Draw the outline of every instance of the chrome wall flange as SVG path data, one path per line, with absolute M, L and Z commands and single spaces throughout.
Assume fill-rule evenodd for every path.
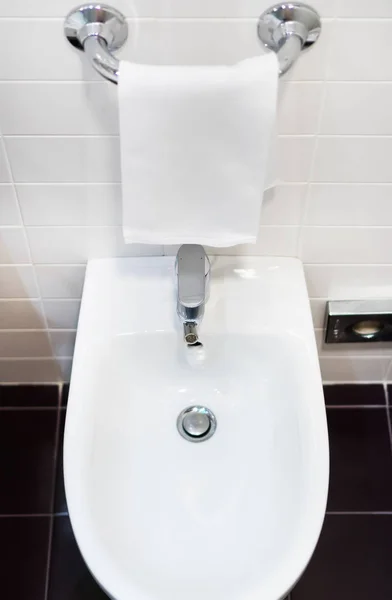
M 94 68 L 104 77 L 114 83 L 118 82 L 119 61 L 112 53 L 121 48 L 126 42 L 128 35 L 128 27 L 125 17 L 117 10 L 105 4 L 90 4 L 77 7 L 69 13 L 65 20 L 64 27 L 65 36 L 73 46 L 87 54 Z
M 321 30 L 321 22 L 319 14 L 311 6 L 298 2 L 276 4 L 264 12 L 260 17 L 258 24 L 258 36 L 261 42 L 269 49 L 275 52 L 278 55 L 280 74 L 285 74 L 296 61 L 302 50 L 308 48 L 314 44 L 320 36 Z

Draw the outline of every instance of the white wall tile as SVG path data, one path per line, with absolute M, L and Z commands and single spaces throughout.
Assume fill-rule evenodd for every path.
M 320 357 L 329 356 L 345 356 L 349 357 L 360 356 L 392 356 L 392 342 L 353 343 L 339 344 L 324 344 L 325 333 L 323 329 L 317 329 L 315 332 L 317 345 L 319 354 Z
M 157 19 L 143 20 L 133 23 L 134 30 L 130 37 L 134 44 L 129 42 L 120 55 L 124 59 L 140 63 L 163 64 L 232 64 L 243 59 L 262 54 L 265 50 L 257 35 L 257 29 L 258 9 L 256 18 L 239 20 L 233 19 L 193 19 L 161 20 Z M 285 75 L 285 80 L 320 80 L 324 78 L 329 41 L 333 30 L 333 23 L 326 21 L 323 25 L 323 34 L 310 53 L 305 52 L 289 74 Z
M 390 158 L 392 154 L 392 137 L 362 137 L 358 136 L 346 137 L 319 137 L 317 146 L 312 180 L 317 182 L 356 183 L 392 183 L 392 171 Z
M 136 13 L 140 16 L 157 17 L 251 17 L 257 17 L 272 5 L 270 0 L 244 0 L 240 2 L 237 0 L 216 0 L 212 3 L 211 0 L 200 0 L 196 2 L 192 0 L 135 0 L 134 5 Z M 335 16 L 335 4 L 336 0 L 312 0 L 312 6 L 324 17 Z
M 120 54 L 121 58 L 143 63 L 164 64 L 230 64 L 265 51 L 258 38 L 256 30 L 257 17 L 250 19 L 189 19 L 129 21 L 130 30 L 127 42 Z M 14 19 L 0 20 L 0 37 L 5 47 L 12 47 L 13 51 L 0 65 L 0 79 L 4 81 L 92 81 L 101 80 L 100 76 L 94 71 L 83 53 L 70 46 L 63 33 L 63 18 L 56 19 Z M 296 78 L 320 79 L 320 74 L 325 68 L 326 47 L 327 35 L 317 43 L 311 58 L 310 53 L 303 58 L 302 65 L 297 67 Z M 36 56 L 46 56 L 46 60 L 37 60 Z M 48 55 L 47 48 L 52 49 Z M 316 62 L 318 65 L 316 77 Z
M 390 359 L 383 357 L 324 357 L 320 358 L 320 364 L 323 380 L 330 383 L 337 382 L 357 383 L 374 382 L 382 382 L 386 373 Z
M 330 265 L 326 264 L 322 265 L 311 265 L 305 264 L 304 266 L 309 296 L 313 298 L 328 298 L 332 300 L 373 298 L 392 298 L 392 265 Z
M 290 225 L 294 226 L 300 224 L 308 187 L 307 184 L 301 184 L 291 184 L 279 185 L 266 191 L 264 195 L 261 214 L 261 225 Z
M 338 135 L 388 135 L 392 134 L 392 112 L 390 108 L 392 103 L 392 83 L 386 82 L 369 82 L 365 83 L 355 82 L 335 82 L 326 84 L 326 91 L 320 131 L 325 134 Z
M 276 169 L 278 180 L 285 182 L 304 182 L 309 179 L 315 145 L 315 137 L 311 136 L 298 137 L 292 136 L 280 136 L 278 140 L 277 161 Z
M 244 20 L 204 19 L 164 20 L 155 19 L 136 22 L 137 32 L 135 42 L 132 46 L 128 44 L 121 54 L 122 58 L 145 64 L 177 64 L 184 65 L 232 64 L 236 62 L 257 55 L 262 54 L 266 51 L 257 37 L 257 18 Z
M 28 227 L 27 230 L 33 262 L 50 264 L 61 263 L 84 263 L 89 259 L 116 256 L 147 256 L 164 254 L 161 246 L 134 244 L 125 244 L 123 240 L 122 228 L 118 227 Z
M 85 276 L 85 265 L 37 265 L 35 268 L 40 290 L 42 297 L 50 299 L 55 298 L 63 299 L 62 298 L 81 299 Z
M 29 254 L 24 231 L 22 227 L 2 227 L 0 230 L 0 264 L 14 264 L 29 263 Z
M 54 359 L 29 359 L 25 360 L 21 359 L 0 359 L 0 379 L 2 383 L 55 383 L 63 380 L 63 365 Z
M 22 358 L 37 357 L 50 357 L 52 354 L 48 333 L 44 331 L 0 331 L 0 357 L 5 358 L 11 358 L 18 357 Z
M 337 0 L 337 16 L 342 17 L 362 18 L 364 17 L 375 18 L 379 17 L 392 18 L 392 3 L 388 0 L 372 0 L 370 3 L 369 0 Z
M 391 22 L 386 19 L 366 19 L 361 20 L 338 20 L 336 24 L 328 63 L 327 76 L 328 80 L 346 81 L 392 81 L 392 62 L 390 58 L 392 51 L 392 38 L 390 34 Z
M 244 255 L 257 256 L 261 255 L 278 256 L 296 256 L 298 233 L 298 227 L 261 227 L 256 245 L 250 244 L 240 245 L 228 248 L 206 248 L 209 254 L 214 255 Z
M 19 184 L 16 188 L 25 225 L 67 225 L 71 226 L 88 225 L 121 225 L 122 221 L 121 190 L 121 184 Z
M 306 225 L 334 225 L 339 226 L 343 225 L 372 226 L 392 226 L 392 184 L 311 184 L 310 189 L 309 203 L 306 218 Z
M 54 353 L 56 357 L 69 357 L 73 356 L 75 342 L 76 336 L 76 331 L 64 330 L 59 330 L 55 331 L 50 331 L 50 336 L 52 348 Z
M 326 305 L 329 299 L 321 298 L 311 298 L 310 301 L 314 328 L 321 329 L 325 326 Z
M 37 3 L 33 3 L 29 0 L 13 0 L 9 2 L 5 0 L 0 0 L 0 13 L 2 17 L 59 17 L 64 18 L 70 11 L 74 5 L 67 0 L 56 0 L 54 3 L 53 0 L 41 0 Z M 111 0 L 111 6 L 127 15 L 133 15 L 135 10 L 135 2 L 132 0 Z
M 42 306 L 41 302 L 38 300 L 0 300 L 0 329 L 46 329 L 46 324 L 44 318 Z
M 0 19 L 0 37 L 4 48 L 12 48 L 12 52 L 7 52 L 7 60 L 0 61 L 0 80 L 99 80 L 100 76 L 92 68 L 82 53 L 71 47 L 64 35 L 63 28 L 63 18 L 42 20 L 36 19 Z M 45 60 L 37 59 L 44 56 Z
M 63 329 L 77 329 L 78 320 L 80 308 L 80 300 L 44 300 L 44 310 L 49 329 L 54 329 L 58 328 Z
M 0 226 L 19 225 L 21 224 L 17 201 L 14 189 L 12 185 L 4 184 L 0 184 Z
M 9 265 L 5 266 L 0 266 L 0 298 L 27 298 L 25 297 L 35 298 L 39 296 L 39 293 L 34 274 L 34 270 L 32 266 L 14 266 Z
M 102 82 L 20 82 L 0 82 L 0 122 L 3 134 L 14 135 L 117 135 L 119 131 L 118 122 L 117 89 L 112 83 Z
M 11 181 L 10 174 L 4 150 L 4 147 L 2 142 L 0 139 L 0 183 L 6 183 Z M 1 126 L 1 121 L 0 124 Z
M 24 224 L 28 229 L 40 291 L 37 286 L 16 202 L 11 186 L 0 187 L 0 263 L 0 298 L 10 298 L 10 302 L 0 302 L 0 333 L 12 336 L 0 339 L 0 345 L 13 355 L 35 358 L 0 360 L 0 380 L 7 382 L 53 382 L 69 378 L 74 337 L 85 271 L 84 261 L 93 256 L 126 255 L 136 249 L 125 247 L 122 240 L 118 128 L 117 89 L 101 80 L 81 54 L 70 47 L 63 35 L 63 17 L 71 7 L 60 1 L 41 0 L 36 6 L 26 0 L 0 1 L 0 36 L 4 45 L 14 50 L 0 66 L 0 123 L 17 187 Z M 392 256 L 390 199 L 392 139 L 391 99 L 392 68 L 389 62 L 391 2 L 376 0 L 370 5 L 362 0 L 313 0 L 313 6 L 324 16 L 322 36 L 311 51 L 303 53 L 294 68 L 281 80 L 278 125 L 279 136 L 275 175 L 283 184 L 265 194 L 258 244 L 222 250 L 222 254 L 230 253 L 296 255 L 300 224 L 323 226 L 303 228 L 301 242 L 304 259 L 330 262 L 305 265 L 315 327 L 322 328 L 327 298 L 392 297 Z M 143 63 L 168 64 L 229 64 L 264 52 L 256 33 L 257 16 L 271 4 L 266 0 L 134 0 L 114 0 L 114 6 L 132 18 L 137 14 L 154 18 L 129 21 L 130 37 L 121 57 Z M 384 378 L 391 356 L 374 356 L 379 350 L 373 345 L 370 357 L 351 357 L 365 350 L 345 346 L 337 351 L 321 349 L 323 374 L 328 381 L 378 381 Z M 12 183 L 6 157 L 0 144 L 0 183 Z M 41 327 L 41 292 L 50 332 L 20 330 Z M 324 111 L 320 114 L 326 70 L 332 83 L 327 84 Z M 330 21 L 335 15 L 363 20 Z M 160 254 L 162 247 L 148 248 L 148 252 Z M 33 302 L 12 299 L 34 297 Z M 320 124 L 322 136 L 315 143 Z M 46 61 L 37 61 L 36 56 L 46 56 Z M 144 246 L 135 251 L 147 252 Z
M 6 137 L 5 141 L 15 182 L 19 183 L 84 182 L 100 183 L 101 182 L 120 182 L 120 166 L 119 141 L 117 137 Z
M 132 16 L 162 18 L 179 17 L 257 17 L 265 10 L 271 6 L 271 0 L 244 0 L 240 2 L 236 0 L 201 0 L 197 2 L 189 0 L 111 0 L 111 6 L 122 12 L 125 16 Z M 0 13 L 2 17 L 64 17 L 69 11 L 71 6 L 68 0 L 41 0 L 36 5 L 29 0 L 13 0 L 12 2 L 0 0 Z M 312 5 L 323 16 L 335 16 L 335 0 L 313 0 Z
M 130 32 L 127 43 L 121 54 L 122 58 L 139 62 L 161 64 L 230 64 L 242 59 L 262 53 L 263 49 L 256 33 L 256 21 L 261 11 L 257 10 L 256 17 L 248 20 L 217 20 L 191 19 L 161 21 L 157 19 L 129 22 Z M 59 81 L 100 80 L 83 54 L 70 46 L 63 33 L 63 18 L 56 19 L 30 19 L 0 20 L 0 36 L 5 47 L 12 47 L 13 51 L 0 65 L 0 79 L 6 81 L 24 80 L 31 81 Z M 286 78 L 298 80 L 320 80 L 324 76 L 329 41 L 333 23 L 324 22 L 323 27 L 323 34 L 311 52 L 304 54 Z M 45 61 L 36 60 L 36 56 L 47 56 Z M 49 46 L 52 50 L 48 56 L 47 50 Z
M 284 226 L 280 227 L 272 226 L 261 226 L 256 244 L 243 244 L 231 247 L 218 248 L 205 246 L 206 250 L 209 255 L 220 255 L 227 256 L 231 255 L 268 256 L 295 256 L 297 251 L 297 246 L 299 227 Z M 175 255 L 178 250 L 178 246 L 164 246 L 164 251 L 165 255 Z
M 301 233 L 301 240 L 302 248 L 300 256 L 305 263 L 319 263 L 384 264 L 392 264 L 392 228 L 385 227 L 370 228 L 330 227 L 304 227 Z
M 321 110 L 321 102 L 324 83 L 318 82 L 290 82 L 282 81 L 279 86 L 277 126 L 280 134 L 292 134 L 294 135 L 313 134 L 318 132 L 318 123 Z

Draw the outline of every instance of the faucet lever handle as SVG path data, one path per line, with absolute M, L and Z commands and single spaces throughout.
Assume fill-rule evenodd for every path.
M 205 301 L 206 287 L 206 261 L 208 259 L 203 246 L 194 244 L 183 244 L 180 248 L 177 254 L 176 262 L 178 278 L 178 301 L 184 306 L 188 308 L 195 308 L 201 305 Z

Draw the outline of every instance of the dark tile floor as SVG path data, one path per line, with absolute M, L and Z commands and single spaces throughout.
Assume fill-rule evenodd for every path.
M 90 575 L 78 550 L 67 514 L 62 473 L 62 442 L 68 390 L 50 386 L 0 386 L 0 598 L 6 600 L 103 600 L 108 599 Z M 291 593 L 290 600 L 392 600 L 392 458 L 389 420 L 392 416 L 384 389 L 379 385 L 357 386 L 326 386 L 325 393 L 330 439 L 331 473 L 328 509 L 322 533 L 314 555 L 306 571 Z M 390 390 L 392 406 L 392 386 Z

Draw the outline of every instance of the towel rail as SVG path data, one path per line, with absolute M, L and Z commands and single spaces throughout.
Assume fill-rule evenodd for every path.
M 124 45 L 128 36 L 128 27 L 125 17 L 117 10 L 107 5 L 101 4 L 94 5 L 90 4 L 80 6 L 71 11 L 65 20 L 64 31 L 69 42 L 75 47 L 85 52 L 94 69 L 106 79 L 116 84 L 118 83 L 119 60 L 112 54 Z M 258 36 L 263 45 L 276 53 L 279 61 L 280 75 L 286 73 L 299 57 L 301 51 L 309 47 L 318 40 L 321 30 L 321 22 L 318 13 L 311 7 L 305 4 L 295 2 L 275 5 L 263 13 L 259 19 L 257 31 Z

